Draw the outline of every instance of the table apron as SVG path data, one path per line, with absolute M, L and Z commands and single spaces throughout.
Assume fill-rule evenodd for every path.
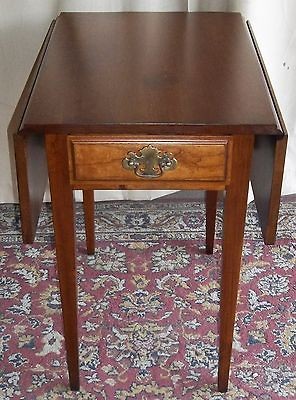
M 135 140 L 127 138 L 114 140 L 106 139 L 99 136 L 68 136 L 67 141 L 69 165 L 69 176 L 70 184 L 73 189 L 186 189 L 223 190 L 231 179 L 230 169 L 232 157 L 232 137 L 228 136 L 218 137 L 204 137 L 173 140 L 147 139 L 139 139 Z

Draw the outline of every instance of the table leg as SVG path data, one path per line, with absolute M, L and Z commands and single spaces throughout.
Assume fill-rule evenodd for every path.
M 94 254 L 95 250 L 95 225 L 94 220 L 95 216 L 94 209 L 94 191 L 92 190 L 83 190 L 83 202 L 84 212 L 85 224 L 86 238 L 87 254 L 92 255 L 90 254 Z
M 205 195 L 206 197 L 205 201 L 206 203 L 206 253 L 208 254 L 212 254 L 213 252 L 214 241 L 215 233 L 215 223 L 216 219 L 217 203 L 218 191 L 211 191 L 207 190 Z
M 77 286 L 75 260 L 75 234 L 74 215 L 73 192 L 69 182 L 69 172 L 67 152 L 67 135 L 46 134 L 46 146 L 51 195 L 56 247 L 57 268 L 59 278 L 63 317 L 65 344 L 70 384 L 71 390 L 79 390 L 79 369 L 78 346 L 77 315 Z
M 234 141 L 231 176 L 231 182 L 226 188 L 226 195 L 224 207 L 223 248 L 223 257 L 221 287 L 220 314 L 220 325 L 219 336 L 220 340 L 219 351 L 218 387 L 220 392 L 226 392 L 228 387 L 229 372 L 232 348 L 233 333 L 235 318 L 242 252 L 244 228 L 247 203 L 248 185 L 254 138 L 246 134 L 245 136 L 233 136 Z

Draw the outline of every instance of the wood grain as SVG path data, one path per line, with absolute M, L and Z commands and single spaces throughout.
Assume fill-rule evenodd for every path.
M 44 137 L 34 134 L 21 135 L 19 131 L 21 127 L 24 115 L 33 89 L 55 24 L 55 19 L 51 24 L 36 59 L 8 126 L 7 132 L 9 143 L 14 143 L 14 152 L 20 210 L 23 243 L 33 243 L 44 195 L 45 188 L 47 181 L 47 171 L 46 158 L 44 146 Z
M 44 143 L 44 136 L 38 135 L 24 136 L 16 134 L 13 136 L 14 142 L 15 158 L 17 178 L 19 198 L 21 221 L 22 237 L 24 243 L 33 243 L 36 231 L 48 177 L 46 158 Z
M 216 213 L 217 207 L 218 191 L 213 191 L 207 190 L 205 195 L 206 211 L 206 253 L 208 254 L 212 254 L 213 252 L 214 243 L 215 231 Z
M 72 189 L 84 189 L 87 247 L 89 254 L 95 250 L 93 189 L 206 189 L 207 229 L 206 247 L 208 252 L 213 252 L 217 191 L 226 189 L 223 237 L 223 259 L 221 289 L 219 366 L 218 381 L 219 391 L 227 391 L 239 277 L 248 186 L 254 139 L 256 135 L 252 180 L 259 213 L 267 242 L 274 239 L 286 145 L 286 137 L 276 103 L 264 73 L 262 62 L 240 15 L 236 13 L 61 13 L 47 41 L 11 126 L 18 120 L 18 133 L 15 137 L 16 155 L 21 204 L 25 233 L 23 237 L 32 240 L 41 203 L 46 175 L 43 139 L 45 134 L 57 253 L 57 263 L 60 285 L 70 386 L 74 391 L 79 389 L 78 336 L 77 327 L 77 289 L 75 259 L 75 231 Z M 137 152 L 148 143 L 173 155 L 178 161 L 177 168 L 156 179 L 143 179 L 122 168 L 122 161 L 129 151 Z
M 97 181 L 119 181 L 127 183 L 130 181 L 143 181 L 143 178 L 137 177 L 133 170 L 127 170 L 123 168 L 122 162 L 129 152 L 139 153 L 142 148 L 151 144 L 161 151 L 171 153 L 177 161 L 177 167 L 171 171 L 164 171 L 163 176 L 149 180 L 166 181 L 191 181 L 228 182 L 230 178 L 228 171 L 228 166 L 231 162 L 231 139 L 226 137 L 222 138 L 201 138 L 197 140 L 191 140 L 179 142 L 172 139 L 166 142 L 152 141 L 142 140 L 138 139 L 137 142 L 132 142 L 127 139 L 123 141 L 112 139 L 112 143 L 96 137 L 92 138 L 69 136 L 69 145 L 71 182 L 75 186 L 76 182 L 82 181 L 86 182 Z
M 251 179 L 254 196 L 262 232 L 265 244 L 274 244 L 276 239 L 276 233 L 278 216 L 279 212 L 281 191 L 283 176 L 285 159 L 288 137 L 288 132 L 270 79 L 261 53 L 253 31 L 250 22 L 247 20 L 247 26 L 265 79 L 266 85 L 270 94 L 270 97 L 277 122 L 280 129 L 279 135 L 274 138 L 270 137 L 256 137 Z
M 211 134 L 225 134 L 229 126 L 238 133 L 278 134 L 278 129 L 270 103 L 269 94 L 245 24 L 240 14 L 235 13 L 62 13 L 57 19 L 55 29 L 25 116 L 23 127 L 40 132 L 49 127 L 57 132 L 89 132 L 106 133 L 115 129 L 119 133 L 125 130 L 136 135 L 140 132 L 177 132 L 184 135 L 184 126 L 191 127 L 196 135 L 199 130 L 211 129 Z
M 87 254 L 91 255 L 94 254 L 95 250 L 95 223 L 94 218 L 95 220 L 94 199 L 94 191 L 92 190 L 83 190 L 83 200 L 84 216 L 85 222 L 86 240 Z
M 224 206 L 223 237 L 222 270 L 220 309 L 219 346 L 219 356 L 218 387 L 221 392 L 226 392 L 228 387 L 229 372 L 231 356 L 234 324 L 237 300 L 241 261 L 244 230 L 247 204 L 248 186 L 253 147 L 254 140 L 254 136 L 240 136 L 238 135 L 234 137 L 232 172 L 232 176 L 230 184 L 226 188 L 226 194 Z
M 79 370 L 77 316 L 77 288 L 76 265 L 75 232 L 74 216 L 73 197 L 73 193 L 69 183 L 69 179 L 67 153 L 67 137 L 53 134 L 47 134 L 45 138 L 48 163 L 54 227 L 57 264 L 61 297 L 65 343 L 70 385 L 72 390 L 79 390 Z
M 276 234 L 279 209 L 285 157 L 288 137 L 287 135 L 280 137 L 256 137 L 252 166 L 251 182 L 259 220 L 265 244 L 274 244 L 276 239 Z

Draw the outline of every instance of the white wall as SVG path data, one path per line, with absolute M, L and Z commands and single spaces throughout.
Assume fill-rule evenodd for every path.
M 0 202 L 9 202 L 16 201 L 15 185 L 12 179 L 11 174 L 9 153 L 6 130 L 10 119 L 42 42 L 51 20 L 56 14 L 58 7 L 58 0 L 0 0 L 0 144 Z
M 225 0 L 188 0 L 188 11 L 227 11 L 229 1 Z
M 60 10 L 65 11 L 103 11 L 107 12 L 116 11 L 182 11 L 187 11 L 188 1 L 186 0 L 82 0 L 60 0 Z
M 291 193 L 296 191 L 296 70 L 296 0 L 162 0 L 11 0 L 0 0 L 0 151 L 0 202 L 9 202 L 17 200 L 13 182 L 10 172 L 10 164 L 6 130 L 8 123 L 45 34 L 52 18 L 60 11 L 187 11 L 208 11 L 241 11 L 251 22 L 261 50 L 285 120 L 290 134 L 284 180 L 283 193 Z M 136 197 L 149 198 L 159 193 L 145 192 L 141 194 L 130 191 L 124 192 L 99 192 L 99 198 L 127 198 Z

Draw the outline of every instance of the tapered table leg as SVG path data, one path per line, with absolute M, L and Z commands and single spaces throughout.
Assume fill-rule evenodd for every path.
M 242 252 L 245 219 L 247 204 L 248 185 L 253 145 L 253 136 L 233 136 L 234 143 L 231 176 L 231 182 L 226 189 L 226 195 L 224 207 L 223 251 L 220 310 L 220 325 L 219 336 L 220 340 L 219 353 L 218 387 L 221 392 L 226 392 L 228 387 L 229 372 L 232 348 L 233 333 L 235 318 Z
M 79 390 L 79 370 L 78 347 L 77 314 L 77 286 L 75 260 L 75 232 L 74 219 L 73 192 L 70 186 L 69 179 L 67 152 L 67 135 L 46 134 L 46 150 L 47 154 L 53 216 L 55 234 L 57 267 L 60 286 L 65 342 L 70 385 L 72 390 Z
M 94 254 L 95 250 L 95 224 L 94 219 L 95 215 L 94 210 L 94 191 L 92 190 L 83 190 L 83 200 L 84 214 L 85 224 L 86 238 L 87 254 L 92 255 L 90 254 Z
M 216 219 L 217 203 L 218 191 L 211 191 L 207 190 L 205 195 L 206 211 L 206 253 L 208 254 L 212 254 L 213 252 L 214 241 L 215 233 L 215 225 Z

